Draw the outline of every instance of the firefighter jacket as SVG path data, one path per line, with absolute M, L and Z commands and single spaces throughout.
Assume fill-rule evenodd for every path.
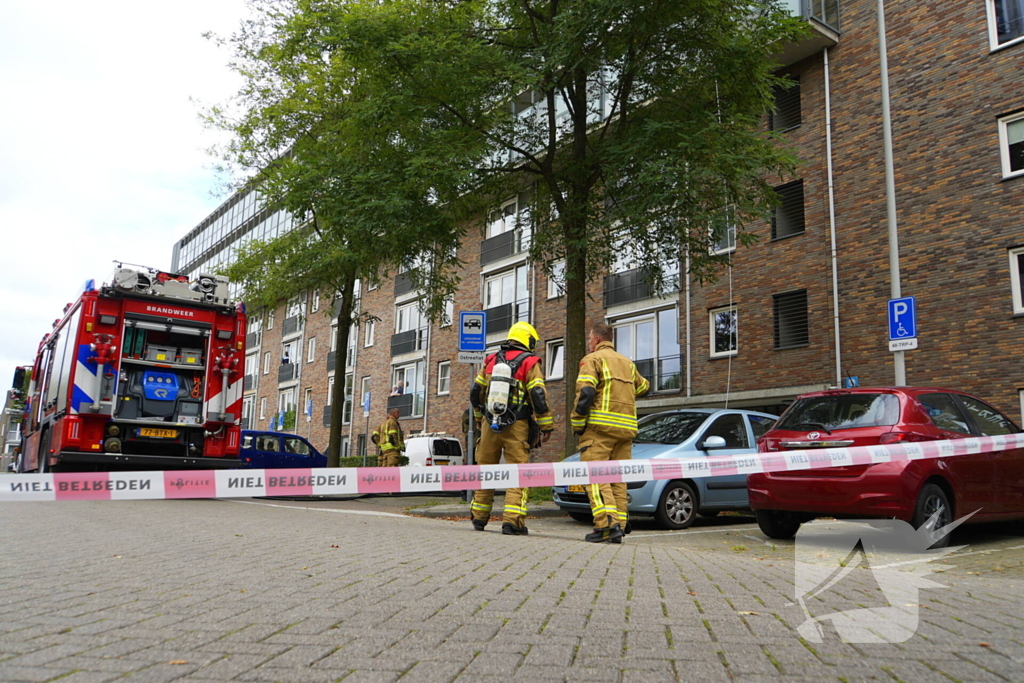
M 637 370 L 633 362 L 617 352 L 610 341 L 600 342 L 595 351 L 582 359 L 576 385 L 576 398 L 575 407 L 570 417 L 572 428 L 578 435 L 586 429 L 593 429 L 596 433 L 618 438 L 632 438 L 637 432 L 637 423 L 635 399 L 647 393 L 650 384 Z
M 389 417 L 386 421 L 379 426 L 373 433 L 373 441 L 378 444 L 382 451 L 396 450 L 400 452 L 404 452 L 405 448 L 403 432 L 397 419 Z
M 509 398 L 509 408 L 514 412 L 516 421 L 534 417 L 542 432 L 554 431 L 553 416 L 547 401 L 546 390 L 543 374 L 540 363 L 540 358 L 514 343 L 505 342 L 500 351 L 487 357 L 483 367 L 475 379 L 470 398 L 476 419 L 482 419 L 486 414 L 489 422 L 493 417 L 486 412 L 487 395 L 493 368 L 498 359 L 498 354 L 504 354 L 505 362 L 515 367 L 513 374 L 514 386 Z

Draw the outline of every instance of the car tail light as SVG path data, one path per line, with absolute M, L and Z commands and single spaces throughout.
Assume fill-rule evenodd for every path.
M 893 431 L 883 434 L 879 439 L 879 444 L 883 445 L 888 444 L 926 441 L 930 439 L 923 435 L 911 433 Z
M 428 456 L 426 458 L 426 466 L 432 466 L 433 464 L 432 457 Z

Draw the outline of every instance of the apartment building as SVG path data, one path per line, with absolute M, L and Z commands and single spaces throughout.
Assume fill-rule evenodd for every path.
M 863 386 L 893 384 L 894 370 L 888 343 L 886 305 L 890 292 L 879 60 L 877 4 L 869 0 L 792 0 L 791 11 L 809 21 L 809 36 L 780 54 L 781 68 L 796 84 L 777 93 L 775 110 L 764 123 L 784 137 L 802 160 L 797 176 L 777 188 L 783 201 L 770 221 L 747 227 L 759 237 L 754 246 L 738 248 L 730 232 L 715 247 L 732 261 L 714 284 L 699 285 L 686 275 L 686 255 L 664 267 L 679 274 L 677 291 L 656 297 L 624 245 L 611 271 L 591 286 L 586 317 L 615 327 L 617 348 L 635 360 L 654 388 L 638 405 L 642 414 L 686 406 L 742 406 L 778 412 L 798 393 L 855 382 Z M 977 393 L 1017 418 L 1024 409 L 1024 361 L 1020 352 L 1024 314 L 1024 21 L 1024 0 L 943 0 L 926 4 L 889 0 L 886 15 L 902 294 L 916 296 L 920 346 L 906 353 L 907 383 L 955 387 Z M 459 434 L 472 380 L 470 367 L 457 361 L 457 329 L 423 319 L 409 273 L 396 273 L 387 283 L 359 291 L 358 308 L 378 319 L 353 331 L 346 368 L 335 368 L 332 328 L 338 305 L 330 291 L 316 291 L 251 317 L 245 381 L 245 419 L 250 426 L 266 427 L 284 411 L 297 413 L 293 430 L 326 447 L 331 385 L 346 377 L 345 453 L 358 454 L 388 407 L 399 407 L 406 432 L 437 431 Z M 487 310 L 487 341 L 496 347 L 514 321 L 526 320 L 537 326 L 557 429 L 566 429 L 563 339 L 565 306 L 555 263 L 552 277 L 529 259 L 528 191 L 507 197 L 484 215 L 459 248 L 462 282 L 449 311 Z M 264 209 L 256 192 L 235 194 L 174 247 L 174 270 L 193 274 L 225 264 L 239 243 L 291 228 L 291 217 Z M 561 457 L 558 438 L 541 450 L 541 458 Z

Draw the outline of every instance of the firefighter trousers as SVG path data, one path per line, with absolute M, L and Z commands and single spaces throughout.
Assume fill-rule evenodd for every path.
M 626 483 L 600 483 L 586 486 L 594 521 L 594 529 L 608 528 L 618 524 L 624 527 L 628 520 L 627 487 Z M 593 461 L 626 460 L 631 459 L 632 438 L 619 438 L 597 433 L 589 427 L 580 438 L 581 460 L 586 462 Z
M 491 429 L 489 424 L 482 425 L 482 435 L 476 450 L 476 464 L 485 465 L 499 464 L 500 457 L 504 454 L 506 464 L 524 464 L 529 462 L 529 448 L 528 443 L 529 425 L 528 420 L 518 420 L 499 432 Z M 528 488 L 514 488 L 506 490 L 503 522 L 520 528 L 524 526 L 527 513 L 527 500 Z M 472 519 L 486 522 L 490 519 L 494 495 L 494 490 L 476 490 L 471 508 Z
M 390 449 L 383 452 L 379 459 L 378 466 L 385 467 L 399 467 L 399 459 L 401 456 L 401 452 L 396 449 Z

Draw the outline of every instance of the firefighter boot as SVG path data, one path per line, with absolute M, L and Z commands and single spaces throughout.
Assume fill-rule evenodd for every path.
M 503 523 L 502 528 L 502 534 L 507 535 L 528 535 L 528 530 L 526 526 L 518 527 L 510 523 Z
M 616 543 L 621 543 L 623 535 L 621 527 L 617 524 L 613 526 L 605 528 L 595 528 L 593 532 L 586 535 L 584 540 L 588 542 L 597 543 L 607 542 Z
M 487 522 L 483 520 L 472 519 L 472 523 L 474 530 L 479 531 L 484 531 L 486 526 Z

